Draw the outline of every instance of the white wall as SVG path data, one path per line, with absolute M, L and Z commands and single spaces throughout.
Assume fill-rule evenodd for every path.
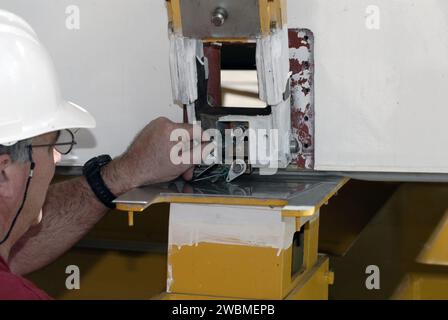
M 448 136 L 446 132 L 448 91 L 448 0 L 289 0 L 289 19 L 291 27 L 307 27 L 315 33 L 316 73 L 316 168 L 323 170 L 421 172 L 448 172 Z M 166 115 L 177 121 L 181 121 L 181 110 L 171 102 L 165 8 L 162 0 L 0 0 L 0 7 L 20 14 L 33 25 L 55 59 L 65 97 L 89 109 L 98 119 L 98 128 L 92 131 L 95 139 L 84 135 L 81 142 L 95 148 L 75 151 L 79 165 L 92 156 L 102 153 L 120 154 L 136 133 L 149 121 L 159 115 Z M 65 28 L 65 7 L 72 4 L 78 5 L 81 10 L 81 31 L 70 31 Z M 369 30 L 365 27 L 366 9 L 370 4 L 380 8 L 381 22 L 379 30 Z
M 316 90 L 316 168 L 323 170 L 425 172 L 448 172 L 448 135 L 447 131 L 448 109 L 448 1 L 444 0 L 289 0 L 289 21 L 291 26 L 307 27 L 315 33 Z M 381 10 L 380 30 L 366 29 L 366 8 L 370 5 L 375 5 Z
M 74 151 L 75 163 L 82 164 L 93 156 L 105 153 L 117 155 L 124 151 L 132 139 L 150 120 L 163 115 L 177 121 L 182 121 L 182 113 L 180 108 L 172 103 L 169 73 L 167 29 L 167 20 L 164 1 L 142 0 L 0 0 L 0 7 L 18 14 L 27 20 L 34 28 L 54 59 L 61 82 L 64 97 L 88 109 L 97 119 L 98 127 L 89 134 L 84 133 L 80 134 L 80 144 L 82 148 Z M 77 5 L 80 10 L 80 31 L 71 31 L 66 28 L 66 8 L 70 5 Z

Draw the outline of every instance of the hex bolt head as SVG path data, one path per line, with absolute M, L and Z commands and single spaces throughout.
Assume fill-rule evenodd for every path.
M 221 27 L 225 22 L 228 16 L 228 15 L 227 11 L 223 8 L 217 8 L 214 12 L 212 16 L 211 21 L 216 27 Z

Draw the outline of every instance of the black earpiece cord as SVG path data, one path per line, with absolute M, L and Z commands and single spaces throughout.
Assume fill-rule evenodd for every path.
M 0 245 L 4 244 L 9 238 L 16 223 L 24 207 L 27 198 L 29 186 L 33 176 L 35 167 L 35 164 L 32 157 L 32 149 L 30 145 L 29 150 L 29 158 L 31 162 L 30 171 L 26 186 L 26 187 L 21 205 L 18 211 L 15 216 L 13 221 L 7 233 L 4 238 L 0 241 Z

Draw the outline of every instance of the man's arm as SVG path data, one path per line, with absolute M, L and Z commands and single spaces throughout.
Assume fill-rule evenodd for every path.
M 17 274 L 26 274 L 48 265 L 84 237 L 88 232 L 105 214 L 108 210 L 94 195 L 84 177 L 74 179 L 55 184 L 49 188 L 45 205 L 43 209 L 43 219 L 41 224 L 30 229 L 27 233 L 12 250 L 9 262 L 11 270 Z M 106 184 L 116 196 L 120 195 L 139 185 L 148 184 L 172 180 L 183 174 L 186 179 L 191 179 L 192 173 L 192 165 L 173 165 L 169 158 L 171 149 L 175 143 L 169 141 L 171 130 L 178 128 L 183 128 L 192 133 L 192 127 L 188 125 L 177 125 L 166 119 L 162 118 L 154 121 L 142 131 L 125 154 L 121 157 L 113 161 L 102 169 L 102 175 Z
M 46 203 L 43 209 L 43 218 L 42 223 L 37 226 L 31 228 L 23 238 L 16 244 L 11 253 L 9 261 L 10 267 L 13 272 L 17 274 L 26 274 L 45 266 L 55 260 L 58 256 L 66 251 L 79 241 L 104 215 L 107 211 L 107 208 L 97 200 L 86 181 L 83 177 L 81 177 L 52 185 L 49 189 Z

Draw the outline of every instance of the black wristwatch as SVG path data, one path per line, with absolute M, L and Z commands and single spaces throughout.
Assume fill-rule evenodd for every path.
M 112 201 L 117 198 L 110 190 L 106 185 L 101 175 L 101 168 L 111 162 L 112 158 L 108 155 L 101 155 L 90 160 L 84 165 L 83 170 L 83 174 L 87 181 L 91 189 L 98 199 L 107 207 L 111 209 L 115 209 L 116 205 Z

